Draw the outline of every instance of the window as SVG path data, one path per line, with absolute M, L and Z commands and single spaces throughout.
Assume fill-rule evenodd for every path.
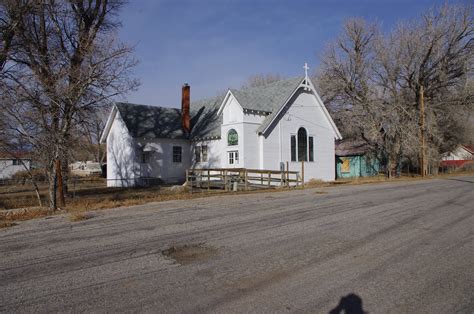
M 306 161 L 308 160 L 307 155 L 307 134 L 306 130 L 302 127 L 298 130 L 297 136 L 298 138 L 298 161 Z
M 314 138 L 311 136 L 309 136 L 309 160 L 310 162 L 314 161 Z
M 350 172 L 350 159 L 348 158 L 343 158 L 342 161 L 341 172 Z
M 143 151 L 141 155 L 141 163 L 145 163 L 144 164 L 151 162 L 150 161 L 151 152 L 149 151 Z
M 293 135 L 291 137 L 291 161 L 296 161 L 296 137 L 297 136 Z
M 195 161 L 197 162 L 201 162 L 201 146 L 196 146 L 195 149 Z
M 207 162 L 208 160 L 208 149 L 207 145 L 203 145 L 201 146 L 196 146 L 195 149 L 195 161 L 198 162 Z
M 232 152 L 228 152 L 229 162 L 230 165 L 237 164 L 239 163 L 239 156 L 238 151 L 230 151 Z
M 173 162 L 177 163 L 181 163 L 182 161 L 182 147 L 180 146 L 173 146 Z
M 207 145 L 203 145 L 201 151 L 202 149 L 202 158 L 201 158 L 203 162 L 207 162 L 208 160 L 208 147 Z
M 234 129 L 230 129 L 227 136 L 228 142 L 228 146 L 231 146 L 238 145 L 238 134 L 236 130 Z
M 16 166 L 21 165 L 21 160 L 19 159 L 13 159 L 13 165 L 18 165 Z

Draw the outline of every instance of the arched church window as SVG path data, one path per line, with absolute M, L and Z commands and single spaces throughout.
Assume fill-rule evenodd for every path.
M 228 146 L 233 146 L 238 145 L 238 134 L 236 130 L 234 129 L 230 129 L 227 136 L 228 142 Z
M 307 132 L 305 128 L 301 127 L 298 131 L 297 135 L 298 139 L 298 161 L 308 161 L 308 157 L 307 154 L 308 150 L 307 137 Z

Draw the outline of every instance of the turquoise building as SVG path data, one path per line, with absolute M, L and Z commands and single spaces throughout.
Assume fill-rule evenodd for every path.
M 374 158 L 370 158 L 368 155 L 369 148 L 365 143 L 358 141 L 351 141 L 347 140 L 336 143 L 336 178 L 350 178 L 374 176 L 379 173 L 380 163 Z

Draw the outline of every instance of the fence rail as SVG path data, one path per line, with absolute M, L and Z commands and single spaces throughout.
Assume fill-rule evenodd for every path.
M 186 185 L 192 190 L 193 188 L 206 189 L 223 189 L 227 191 L 245 190 L 267 188 L 286 187 L 296 187 L 305 185 L 298 171 L 282 171 L 239 168 L 205 168 L 203 169 L 188 169 L 186 172 Z

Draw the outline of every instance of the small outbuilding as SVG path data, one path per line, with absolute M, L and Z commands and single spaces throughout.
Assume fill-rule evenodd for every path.
M 27 169 L 31 169 L 31 158 L 28 152 L 16 152 L 9 154 L 1 152 L 0 155 L 0 179 L 9 179 L 15 174 L 21 171 L 25 171 Z
M 336 179 L 345 178 L 350 178 L 374 176 L 379 173 L 380 165 L 379 161 L 375 158 L 372 158 L 369 154 L 370 148 L 365 142 L 356 140 L 345 140 L 336 142 Z

